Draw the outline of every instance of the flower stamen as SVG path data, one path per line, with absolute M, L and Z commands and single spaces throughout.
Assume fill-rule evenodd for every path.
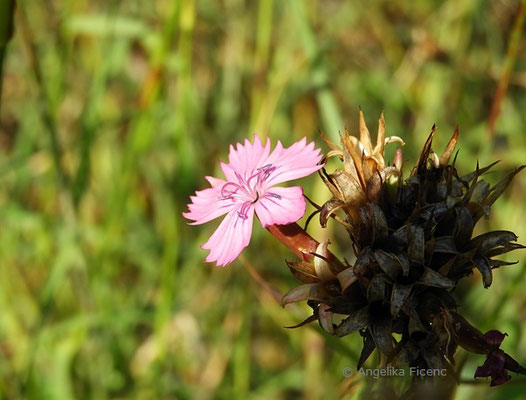
M 252 203 L 249 201 L 245 202 L 244 202 L 239 211 L 237 211 L 238 217 L 244 220 L 246 220 L 248 217 L 247 212 L 250 207 Z
M 245 195 L 250 196 L 250 193 L 241 185 L 237 184 L 233 182 L 226 182 L 221 189 L 221 195 L 219 198 L 220 200 L 229 199 L 233 199 L 233 196 L 237 194 L 238 190 L 244 193 Z M 232 190 L 226 189 L 231 186 L 235 187 L 234 188 L 234 190 Z

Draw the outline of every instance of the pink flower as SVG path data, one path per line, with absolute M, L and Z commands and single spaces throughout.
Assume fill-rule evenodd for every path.
M 193 221 L 191 225 L 202 224 L 227 214 L 217 229 L 201 248 L 211 250 L 205 261 L 216 262 L 218 266 L 224 266 L 232 262 L 250 242 L 254 211 L 264 228 L 274 224 L 284 225 L 295 222 L 304 215 L 306 206 L 302 188 L 298 186 L 284 188 L 273 185 L 309 175 L 322 167 L 317 163 L 321 160 L 320 149 L 314 149 L 314 142 L 306 144 L 306 137 L 284 149 L 279 140 L 276 147 L 270 154 L 270 142 L 267 137 L 264 147 L 256 134 L 252 145 L 246 138 L 244 144 L 238 143 L 236 149 L 230 145 L 229 164 L 219 163 L 227 180 L 206 176 L 211 188 L 198 191 L 191 198 L 192 203 L 188 204 L 189 212 L 183 213 L 184 217 Z

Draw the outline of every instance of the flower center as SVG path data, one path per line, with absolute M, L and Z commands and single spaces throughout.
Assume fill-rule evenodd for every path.
M 252 174 L 247 178 L 242 176 L 237 171 L 235 172 L 238 182 L 226 182 L 221 189 L 220 201 L 229 199 L 235 202 L 243 201 L 241 208 L 237 213 L 241 219 L 247 219 L 248 217 L 247 213 L 250 207 L 261 199 L 267 197 L 282 199 L 279 195 L 271 192 L 267 192 L 264 184 L 269 175 L 277 168 L 271 164 L 269 164 L 252 171 Z

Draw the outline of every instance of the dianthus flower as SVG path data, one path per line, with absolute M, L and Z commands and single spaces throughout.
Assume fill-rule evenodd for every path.
M 271 154 L 268 137 L 264 147 L 258 136 L 254 135 L 253 144 L 245 138 L 244 144 L 238 143 L 236 147 L 230 145 L 229 163 L 219 162 L 226 180 L 209 176 L 205 177 L 212 187 L 199 191 L 189 198 L 193 201 L 188 206 L 189 212 L 183 213 L 184 217 L 192 221 L 192 225 L 202 224 L 226 214 L 222 222 L 206 243 L 200 247 L 211 251 L 205 261 L 216 262 L 218 266 L 225 266 L 235 260 L 244 248 L 249 244 L 252 231 L 254 211 L 264 228 L 274 224 L 283 225 L 292 223 L 300 219 L 305 213 L 306 206 L 302 188 L 298 186 L 290 187 L 276 187 L 275 185 L 309 175 L 322 167 L 319 163 L 321 159 L 320 150 L 314 148 L 314 142 L 307 144 L 305 137 L 287 148 L 283 147 L 280 140 Z

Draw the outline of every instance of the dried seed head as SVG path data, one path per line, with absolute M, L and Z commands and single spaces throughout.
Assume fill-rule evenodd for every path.
M 393 142 L 404 143 L 399 137 L 385 138 L 385 122 L 381 115 L 376 144 L 373 148 L 369 132 L 360 109 L 360 140 L 345 132 L 339 147 L 325 138 L 332 150 L 327 157 L 337 156 L 343 162 L 343 167 L 330 173 L 323 169 L 320 174 L 333 196 L 320 210 L 320 225 L 326 226 L 330 216 L 338 215 L 348 233 L 357 259 L 352 267 L 333 259 L 328 264 L 323 256 L 328 243 L 321 244 L 317 250 L 320 256 L 309 263 L 289 263 L 290 270 L 305 284 L 284 295 L 283 304 L 307 299 L 314 311 L 313 316 L 325 330 L 341 337 L 360 330 L 364 343 L 358 364 L 362 365 L 376 348 L 380 354 L 380 359 L 387 365 L 406 365 L 423 368 L 445 368 L 453 373 L 454 354 L 458 346 L 472 352 L 488 355 L 486 363 L 477 370 L 476 376 L 492 376 L 492 386 L 507 381 L 507 370 L 522 373 L 526 371 L 498 347 L 505 335 L 495 330 L 483 334 L 457 313 L 457 304 L 452 293 L 459 280 L 478 270 L 487 289 L 493 282 L 493 269 L 512 264 L 493 257 L 524 247 L 516 242 L 518 236 L 508 231 L 493 231 L 472 237 L 475 224 L 483 216 L 489 216 L 491 206 L 524 167 L 518 168 L 492 188 L 482 177 L 494 164 L 461 176 L 450 161 L 458 141 L 458 126 L 441 155 L 432 152 L 432 144 L 436 130 L 434 125 L 409 178 L 401 180 L 402 158 L 400 148 L 395 155 L 393 166 L 385 166 L 384 145 Z M 347 315 L 337 326 L 331 319 L 334 313 Z M 389 177 L 399 177 L 390 185 Z

